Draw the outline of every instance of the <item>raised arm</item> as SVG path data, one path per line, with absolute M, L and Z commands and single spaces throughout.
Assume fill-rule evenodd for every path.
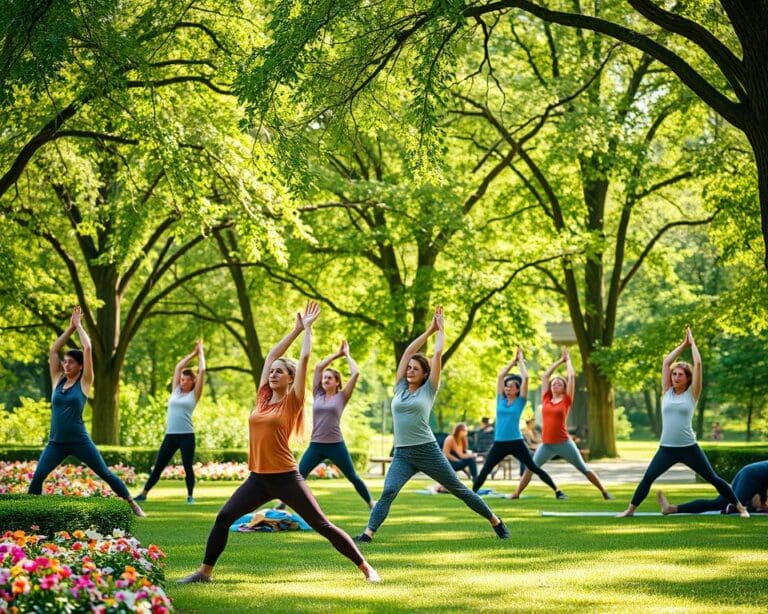
M 662 388 L 665 393 L 672 386 L 671 371 L 671 366 L 677 359 L 683 351 L 689 344 L 688 329 L 686 329 L 686 334 L 683 342 L 676 347 L 664 358 L 662 368 Z
M 199 341 L 194 350 L 182 358 L 176 365 L 174 371 L 172 382 L 172 391 L 176 390 L 180 385 L 180 383 L 182 372 L 193 358 L 198 354 L 200 346 L 199 345 Z
M 439 388 L 442 366 L 442 356 L 445 340 L 443 310 L 442 306 L 437 306 L 433 319 L 433 326 L 437 327 L 433 352 L 431 363 L 431 369 L 429 378 L 435 391 Z
M 504 380 L 511 370 L 513 366 L 517 363 L 518 358 L 516 356 L 500 370 L 497 379 L 497 395 L 504 395 Z
M 541 383 L 541 393 L 542 397 L 549 389 L 549 381 L 552 374 L 565 360 L 562 354 L 561 357 L 555 362 L 543 373 Z
M 342 391 L 346 403 L 349 399 L 353 392 L 359 377 L 359 369 L 355 360 L 351 356 L 348 343 L 345 339 L 342 343 L 342 352 L 346 359 L 349 367 L 350 375 L 348 380 Z
M 202 339 L 197 341 L 196 347 L 196 351 L 198 358 L 198 370 L 194 392 L 196 402 L 199 401 L 202 395 L 205 375 L 206 368 L 206 364 Z
M 271 349 L 265 358 L 264 364 L 260 378 L 259 389 L 268 382 L 270 369 L 272 364 L 276 359 L 281 357 L 303 330 L 302 317 L 300 313 L 297 313 L 294 328 Z
M 303 403 L 305 394 L 306 376 L 308 363 L 312 345 L 312 326 L 319 316 L 320 313 L 319 306 L 316 302 L 312 301 L 308 305 L 306 311 L 301 317 L 304 334 L 302 342 L 301 351 L 296 371 L 292 388 L 299 403 Z
M 319 361 L 315 366 L 313 374 L 312 390 L 313 392 L 322 386 L 322 374 L 327 367 L 336 359 L 344 355 L 343 352 L 344 342 L 343 340 L 340 349 L 336 352 Z
M 89 396 L 94 378 L 91 340 L 84 328 L 82 322 L 82 310 L 78 305 L 73 312 L 72 321 L 75 323 L 82 349 L 83 355 L 83 368 L 81 376 L 81 389 L 86 396 Z
M 71 317 L 70 324 L 64 332 L 54 341 L 49 350 L 49 369 L 52 385 L 54 389 L 63 372 L 60 352 L 77 327 L 74 316 Z M 75 310 L 80 309 L 76 306 Z
M 425 344 L 428 338 L 438 330 L 437 327 L 434 316 L 433 317 L 432 321 L 425 332 L 420 335 L 409 344 L 403 353 L 399 362 L 396 374 L 396 383 L 405 378 L 408 364 L 411 359 Z
M 574 397 L 575 387 L 575 372 L 567 348 L 563 348 L 563 356 L 565 360 L 566 368 L 566 393 L 572 401 Z
M 701 394 L 703 384 L 702 367 L 702 361 L 701 356 L 694 339 L 690 328 L 687 328 L 686 335 L 689 344 L 691 348 L 693 365 L 692 374 L 691 390 L 695 400 L 698 401 Z
M 527 398 L 528 394 L 529 380 L 529 376 L 524 356 L 522 350 L 520 346 L 518 346 L 517 351 L 517 355 L 516 360 L 519 366 L 520 375 L 522 379 L 522 383 L 519 395 L 524 398 Z

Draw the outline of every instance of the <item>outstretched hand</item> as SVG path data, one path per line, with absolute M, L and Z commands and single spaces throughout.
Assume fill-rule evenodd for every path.
M 81 326 L 82 320 L 82 308 L 78 305 L 74 307 L 70 322 L 73 328 L 77 329 Z
M 435 310 L 432 321 L 431 329 L 434 331 L 444 331 L 444 322 L 443 307 L 440 305 L 438 305 Z
M 570 359 L 569 351 L 568 351 L 567 347 L 564 346 L 562 350 L 562 360 L 565 362 L 569 361 Z
M 202 339 L 198 339 L 195 345 L 195 349 L 194 353 L 198 355 L 202 352 L 203 352 L 203 341 Z
M 339 354 L 342 356 L 349 357 L 350 355 L 349 345 L 347 341 L 346 340 L 342 340 L 340 349 Z
M 301 325 L 305 329 L 309 329 L 314 323 L 320 315 L 320 311 L 319 304 L 315 301 L 309 301 L 305 310 L 304 314 L 300 314 L 298 315 Z
M 685 343 L 687 346 L 691 346 L 695 345 L 695 341 L 694 341 L 692 332 L 690 327 L 686 327 L 686 332 Z

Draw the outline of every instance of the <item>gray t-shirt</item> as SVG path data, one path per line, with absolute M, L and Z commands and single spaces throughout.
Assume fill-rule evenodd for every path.
M 692 428 L 692 419 L 696 402 L 691 391 L 690 387 L 679 395 L 675 393 L 674 388 L 670 387 L 664 394 L 662 398 L 662 433 L 660 441 L 660 446 L 677 447 L 682 447 L 696 444 L 696 438 Z
M 338 443 L 344 441 L 340 427 L 340 420 L 346 404 L 346 400 L 343 393 L 339 392 L 329 397 L 326 396 L 322 388 L 315 391 L 313 407 L 313 426 L 311 442 L 320 443 Z
M 409 391 L 406 379 L 402 379 L 395 385 L 395 393 L 391 405 L 394 428 L 394 445 L 397 447 L 418 445 L 437 441 L 429 425 L 429 418 L 436 394 L 436 390 L 429 379 L 413 393 Z
M 197 402 L 195 398 L 194 389 L 186 393 L 182 392 L 180 387 L 174 390 L 171 395 L 168 402 L 166 434 L 181 434 L 194 433 L 194 429 L 192 419 L 192 414 Z

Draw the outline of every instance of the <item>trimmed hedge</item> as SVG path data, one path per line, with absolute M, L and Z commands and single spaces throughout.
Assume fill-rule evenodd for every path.
M 69 497 L 49 495 L 0 495 L 0 531 L 13 530 L 23 530 L 30 533 L 32 525 L 39 527 L 34 532 L 51 537 L 57 531 L 85 530 L 93 526 L 102 534 L 111 534 L 116 527 L 132 534 L 135 517 L 126 502 L 118 498 L 84 497 Z
M 97 446 L 107 465 L 115 465 L 120 463 L 131 466 L 138 472 L 149 472 L 155 460 L 159 446 L 155 448 L 116 446 Z M 197 449 L 195 453 L 195 461 L 204 464 L 210 462 L 226 462 L 247 463 L 248 449 Z M 0 460 L 13 461 L 33 461 L 38 460 L 43 448 L 39 447 L 0 446 Z M 356 471 L 364 472 L 367 468 L 368 460 L 368 450 L 349 449 Z M 73 457 L 68 457 L 63 463 L 76 464 L 81 464 Z M 180 456 L 177 451 L 176 458 L 180 460 Z
M 727 481 L 731 482 L 739 470 L 747 464 L 768 460 L 768 445 L 727 445 L 707 446 L 703 445 L 702 448 L 716 472 Z M 697 474 L 697 481 L 701 480 Z

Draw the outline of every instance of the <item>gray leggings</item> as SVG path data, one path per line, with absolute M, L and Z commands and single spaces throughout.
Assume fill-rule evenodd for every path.
M 396 447 L 391 465 L 385 479 L 384 489 L 369 518 L 368 527 L 371 531 L 377 531 L 386 519 L 392 503 L 402 488 L 417 472 L 421 471 L 446 488 L 450 493 L 459 498 L 469 507 L 478 514 L 489 520 L 493 517 L 493 513 L 484 501 L 461 482 L 436 442 L 411 446 Z
M 556 455 L 561 457 L 572 465 L 583 474 L 587 474 L 590 470 L 583 460 L 581 454 L 573 441 L 569 439 L 565 442 L 557 444 L 541 444 L 535 452 L 533 457 L 534 463 L 540 467 Z

